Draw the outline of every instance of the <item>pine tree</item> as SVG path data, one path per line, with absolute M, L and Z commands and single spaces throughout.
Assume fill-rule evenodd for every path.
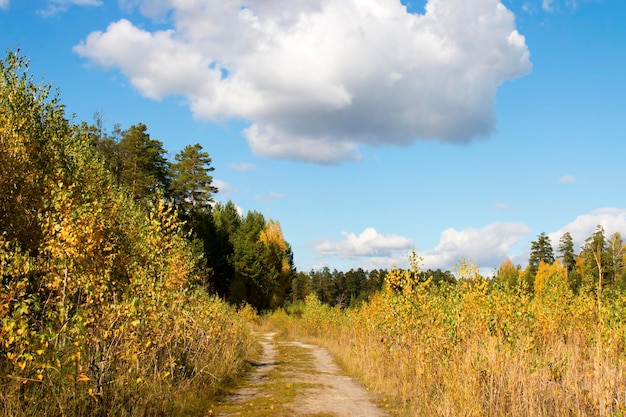
M 168 163 L 165 157 L 166 152 L 163 147 L 163 142 L 150 138 L 145 123 L 132 126 L 124 132 L 121 140 L 118 145 L 119 155 L 121 161 L 119 175 L 119 181 L 128 187 L 135 200 L 141 200 L 155 197 L 160 189 L 167 196 L 170 180 Z
M 573 239 L 570 232 L 564 233 L 559 242 L 558 253 L 560 254 L 559 258 L 560 258 L 566 270 L 568 282 L 572 291 L 577 292 L 580 285 L 580 276 L 576 269 L 576 264 L 577 256 L 574 250 L 574 246 Z
M 547 264 L 551 264 L 555 262 L 554 251 L 550 239 L 543 231 L 536 241 L 531 241 L 531 248 L 529 260 L 529 271 L 534 276 L 537 274 L 539 262 L 543 262 Z
M 585 244 L 582 249 L 580 256 L 582 260 L 581 269 L 581 275 L 582 283 L 589 289 L 595 288 L 599 298 L 602 291 L 602 287 L 607 283 L 605 276 L 607 275 L 609 263 L 606 239 L 604 233 L 604 228 L 600 225 L 598 225 L 593 235 L 586 239 Z
M 575 269 L 576 261 L 576 255 L 574 251 L 574 246 L 573 239 L 570 232 L 564 233 L 559 242 L 560 242 L 558 249 L 559 256 L 563 263 L 563 265 L 568 269 L 568 273 Z
M 208 174 L 215 169 L 210 166 L 211 160 L 208 153 L 202 151 L 202 146 L 198 143 L 188 146 L 175 156 L 175 162 L 171 167 L 171 175 L 172 177 L 170 187 L 171 195 L 178 206 L 183 212 L 187 213 L 194 209 L 205 209 L 213 200 L 213 194 L 217 193 L 218 189 L 212 185 L 213 178 Z
M 626 248 L 619 232 L 616 232 L 610 236 L 608 240 L 607 251 L 607 255 L 609 262 L 609 268 L 612 276 L 611 278 L 611 282 L 621 285 L 626 277 Z

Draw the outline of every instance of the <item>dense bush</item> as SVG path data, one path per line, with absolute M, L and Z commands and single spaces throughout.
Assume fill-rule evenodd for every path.
M 70 124 L 57 97 L 49 98 L 50 87 L 34 84 L 28 74 L 27 62 L 12 51 L 0 66 L 0 261 L 0 413 L 7 416 L 58 415 L 172 415 L 187 391 L 193 389 L 199 396 L 213 394 L 224 380 L 234 374 L 240 365 L 249 341 L 245 325 L 234 309 L 207 294 L 197 283 L 201 280 L 201 251 L 186 237 L 173 209 L 161 198 L 138 202 L 117 184 L 84 129 Z

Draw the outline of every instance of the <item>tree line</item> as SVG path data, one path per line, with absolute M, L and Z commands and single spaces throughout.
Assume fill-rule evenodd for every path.
M 347 271 L 332 270 L 327 266 L 320 269 L 314 269 L 308 272 L 298 271 L 292 279 L 291 286 L 288 296 L 287 301 L 293 304 L 304 300 L 310 295 L 314 295 L 321 303 L 342 308 L 353 307 L 361 303 L 369 301 L 375 294 L 381 291 L 389 273 L 388 269 L 365 270 L 361 268 L 354 268 Z M 456 279 L 453 273 L 447 270 L 435 269 L 430 269 L 422 271 L 416 271 L 416 282 L 423 282 L 430 281 L 437 285 L 444 283 L 455 283 Z
M 587 238 L 580 251 L 576 251 L 571 233 L 567 232 L 563 234 L 555 251 L 549 236 L 542 232 L 532 243 L 527 266 L 514 265 L 508 257 L 494 273 L 490 280 L 491 284 L 509 288 L 522 289 L 531 293 L 547 279 L 546 274 L 554 273 L 547 267 L 556 266 L 563 269 L 568 288 L 576 295 L 581 291 L 593 292 L 600 295 L 603 290 L 622 291 L 626 290 L 626 247 L 619 232 L 614 233 L 607 238 L 603 227 L 599 225 L 593 234 Z M 379 269 L 369 271 L 358 268 L 344 272 L 325 267 L 307 272 L 298 271 L 292 279 L 291 288 L 286 300 L 292 303 L 305 300 L 308 295 L 313 294 L 322 303 L 333 306 L 348 307 L 367 301 L 376 293 L 382 289 L 389 270 Z M 455 284 L 464 278 L 465 273 L 439 269 L 407 271 L 415 283 L 422 283 L 429 281 L 434 285 Z
M 284 239 L 279 222 L 267 219 L 260 213 L 252 210 L 242 216 L 232 201 L 222 204 L 215 202 L 214 197 L 218 190 L 213 184 L 211 157 L 198 142 L 187 146 L 169 161 L 162 142 L 151 137 L 145 124 L 139 123 L 124 130 L 117 124 L 110 135 L 103 129 L 101 118 L 97 113 L 93 124 L 81 123 L 80 132 L 103 159 L 105 165 L 120 186 L 124 188 L 135 201 L 149 207 L 159 200 L 171 205 L 184 223 L 189 239 L 203 249 L 203 282 L 207 290 L 234 304 L 247 303 L 260 310 L 282 306 L 295 271 L 291 247 Z
M 559 240 L 556 252 L 549 236 L 542 232 L 531 244 L 528 266 L 523 270 L 520 265 L 516 266 L 508 259 L 502 263 L 495 276 L 496 281 L 506 286 L 513 287 L 522 285 L 532 290 L 541 279 L 542 267 L 553 265 L 557 263 L 565 269 L 567 284 L 574 294 L 584 291 L 596 292 L 599 296 L 605 290 L 621 291 L 626 290 L 626 248 L 620 233 L 616 232 L 607 237 L 603 226 L 598 225 L 594 233 L 586 239 L 580 250 L 576 251 L 571 233 L 566 231 Z

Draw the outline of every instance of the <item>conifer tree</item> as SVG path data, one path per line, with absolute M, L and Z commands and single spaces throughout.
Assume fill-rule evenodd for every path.
M 607 243 L 607 254 L 609 263 L 609 267 L 612 277 L 612 283 L 623 285 L 626 277 L 626 247 L 619 232 L 616 232 L 610 236 Z
M 581 262 L 580 268 L 582 284 L 590 290 L 595 289 L 599 299 L 602 290 L 602 287 L 608 283 L 606 277 L 609 270 L 609 262 L 607 248 L 607 244 L 603 226 L 598 225 L 593 235 L 587 238 L 580 254 Z
M 577 256 L 574 250 L 574 246 L 573 239 L 570 232 L 565 232 L 561 238 L 558 249 L 559 257 L 561 260 L 566 271 L 568 282 L 572 291 L 576 292 L 580 286 L 580 277 L 576 270 L 576 264 Z
M 178 206 L 183 212 L 187 213 L 194 209 L 205 209 L 213 200 L 213 195 L 218 192 L 218 189 L 212 185 L 213 178 L 208 174 L 215 169 L 211 166 L 211 159 L 208 153 L 203 151 L 201 145 L 197 143 L 196 144 L 187 146 L 179 153 L 175 157 L 176 162 L 171 165 L 171 182 L 170 187 L 171 195 Z
M 536 241 L 531 241 L 531 248 L 529 260 L 529 268 L 530 272 L 533 276 L 537 274 L 538 266 L 541 261 L 547 264 L 551 264 L 555 262 L 554 251 L 550 239 L 543 231 L 538 237 Z
M 576 262 L 576 255 L 574 251 L 574 246 L 573 239 L 569 231 L 564 233 L 559 242 L 558 252 L 563 263 L 563 267 L 564 265 L 567 269 L 569 273 L 574 270 Z
M 170 181 L 169 174 L 169 166 L 165 156 L 166 152 L 161 141 L 150 138 L 145 124 L 140 123 L 131 127 L 123 133 L 122 138 L 118 145 L 118 151 L 121 162 L 118 177 L 119 181 L 128 187 L 135 200 L 141 200 L 156 197 L 158 190 L 162 190 L 167 196 Z

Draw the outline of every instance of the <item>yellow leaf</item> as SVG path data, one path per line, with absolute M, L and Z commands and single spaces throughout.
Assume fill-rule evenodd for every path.
M 80 382 L 86 382 L 90 381 L 90 378 L 88 376 L 83 373 L 82 373 L 78 375 L 77 380 Z

